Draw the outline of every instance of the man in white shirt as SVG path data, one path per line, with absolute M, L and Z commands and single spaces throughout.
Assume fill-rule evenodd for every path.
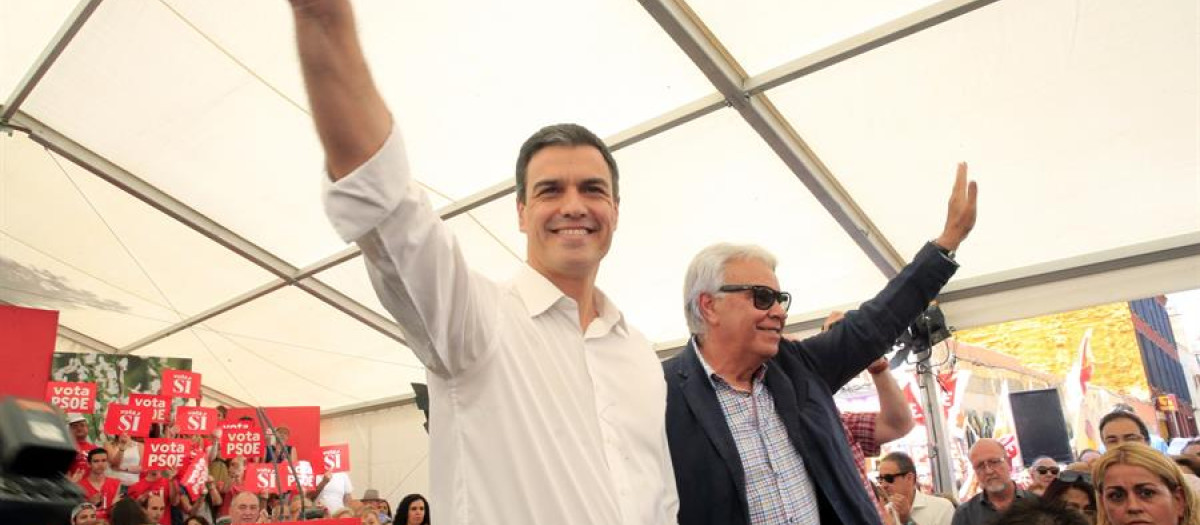
M 352 495 L 353 489 L 350 477 L 344 471 L 324 474 L 321 481 L 317 486 L 318 500 L 328 511 L 330 515 L 348 505 Z
M 675 523 L 678 502 L 664 428 L 665 388 L 658 361 L 647 339 L 627 324 L 617 307 L 594 285 L 600 263 L 608 251 L 618 218 L 618 170 L 607 147 L 594 134 L 577 125 L 545 127 L 524 143 L 518 156 L 516 201 L 521 231 L 527 235 L 527 265 L 511 284 L 495 284 L 469 270 L 449 228 L 439 219 L 408 169 L 403 142 L 365 64 L 347 0 L 292 1 L 301 64 L 330 179 L 325 208 L 338 234 L 362 247 L 375 290 L 404 331 L 409 346 L 427 367 L 430 393 L 431 498 L 443 519 L 457 524 L 502 523 L 627 525 Z
M 878 467 L 878 476 L 880 485 L 889 495 L 888 505 L 897 513 L 901 524 L 932 525 L 951 525 L 955 508 L 950 502 L 940 497 L 927 495 L 918 488 L 916 469 L 912 459 L 904 452 L 892 452 L 882 459 Z

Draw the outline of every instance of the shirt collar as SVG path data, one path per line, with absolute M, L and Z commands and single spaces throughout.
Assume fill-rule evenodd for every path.
M 525 263 L 513 281 L 513 286 L 524 304 L 531 318 L 538 317 L 556 305 L 564 307 L 577 308 L 574 300 L 567 296 L 543 275 Z M 616 328 L 621 336 L 628 335 L 628 329 L 623 315 L 613 302 L 597 287 L 595 291 L 601 309 L 588 332 L 599 328 L 600 333 L 607 333 L 610 328 Z
M 696 354 L 705 372 L 707 378 L 716 386 L 716 381 L 720 381 L 727 384 L 725 380 L 715 373 L 711 366 L 706 360 L 700 350 L 701 348 L 698 336 L 692 335 L 690 343 Z M 752 379 L 752 385 L 762 380 L 765 374 L 768 363 L 764 362 L 762 366 L 756 371 Z

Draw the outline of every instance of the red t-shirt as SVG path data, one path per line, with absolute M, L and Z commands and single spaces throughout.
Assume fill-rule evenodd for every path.
M 171 525 L 171 515 L 170 502 L 167 497 L 170 480 L 161 477 L 158 481 L 152 482 L 148 482 L 144 478 L 128 488 L 127 494 L 130 498 L 141 501 L 142 496 L 149 494 L 153 494 L 161 497 L 166 508 L 160 521 L 160 525 Z
M 101 494 L 100 500 L 97 504 L 97 517 L 103 519 L 107 519 L 112 506 L 115 502 L 120 485 L 120 481 L 116 478 L 106 477 L 99 488 L 94 486 L 88 477 L 84 477 L 79 482 L 84 492 L 86 500 L 91 501 L 96 494 Z
M 80 472 L 86 478 L 89 468 L 87 456 L 90 451 L 98 447 L 85 440 L 83 441 L 76 441 L 77 456 L 68 471 L 68 477 Z

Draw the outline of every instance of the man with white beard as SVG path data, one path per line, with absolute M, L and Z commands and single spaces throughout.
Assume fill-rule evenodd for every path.
M 993 521 L 1017 500 L 1027 499 L 1036 500 L 1038 496 L 1030 492 L 1018 489 L 1011 477 L 1011 464 L 1003 446 L 997 440 L 984 438 L 976 442 L 969 451 L 968 456 L 981 489 L 980 493 L 958 507 L 953 518 L 952 525 L 986 525 Z

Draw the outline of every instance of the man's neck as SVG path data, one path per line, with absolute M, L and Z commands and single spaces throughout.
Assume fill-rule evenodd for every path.
M 986 499 L 998 510 L 1004 510 L 1008 508 L 1015 499 L 1015 484 L 1009 481 L 1003 491 L 996 493 L 992 493 L 985 490 L 984 493 Z
M 586 331 L 591 322 L 600 315 L 597 303 L 597 291 L 595 285 L 595 281 L 597 270 L 593 269 L 589 274 L 577 276 L 551 273 L 532 265 L 531 266 L 548 280 L 565 295 L 577 302 L 581 331 Z
M 764 362 L 759 358 L 744 352 L 738 352 L 736 346 L 716 338 L 702 336 L 697 338 L 698 348 L 709 367 L 719 376 L 737 390 L 747 392 L 751 390 L 753 377 L 762 366 Z
M 104 482 L 106 477 L 104 472 L 97 474 L 93 472 L 90 472 L 88 478 L 89 481 L 93 486 L 98 487 L 102 486 Z

